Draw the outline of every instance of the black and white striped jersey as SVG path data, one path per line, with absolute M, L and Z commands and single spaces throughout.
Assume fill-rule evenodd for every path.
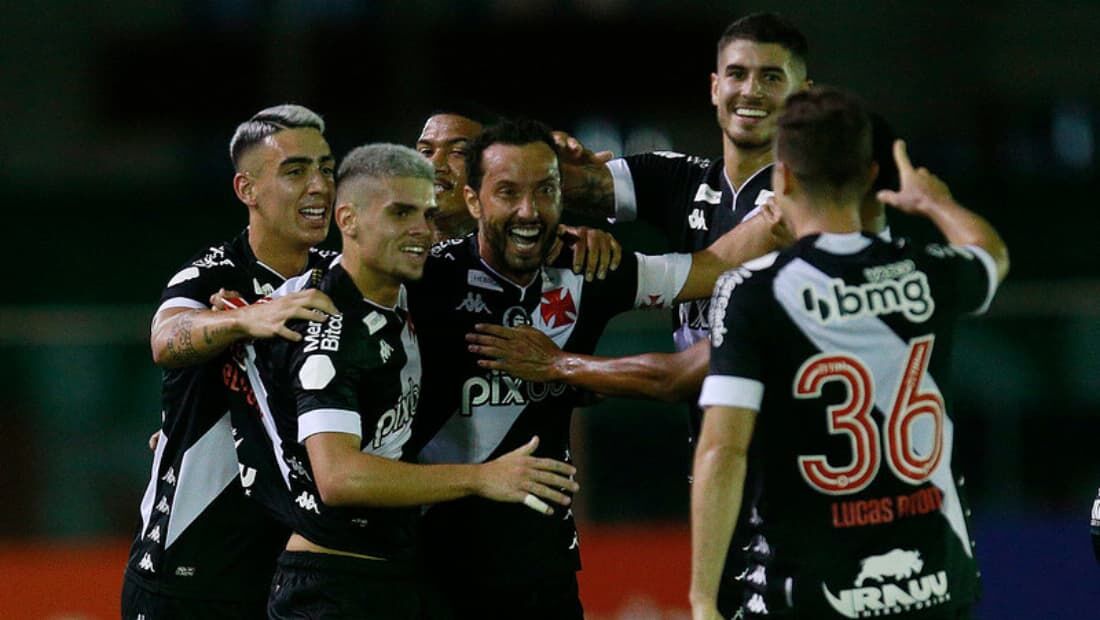
M 329 295 L 341 313 L 322 323 L 299 321 L 290 326 L 304 337 L 298 343 L 282 339 L 259 340 L 248 348 L 249 379 L 256 396 L 254 407 L 234 409 L 234 421 L 244 442 L 267 447 L 267 456 L 239 453 L 243 468 L 256 470 L 255 495 L 287 526 L 314 543 L 333 549 L 391 559 L 404 559 L 413 556 L 418 508 L 327 507 L 320 497 L 304 442 L 317 433 L 334 432 L 358 435 L 362 452 L 386 458 L 401 459 L 421 394 L 421 364 L 416 330 L 407 313 L 404 288 L 396 308 L 383 307 L 365 299 L 342 266 L 336 264 L 321 278 L 317 288 Z M 276 295 L 307 287 L 308 275 L 289 281 Z M 264 475 L 274 462 L 278 475 Z
M 410 307 L 421 335 L 424 364 L 424 388 L 413 443 L 424 463 L 480 463 L 517 449 L 536 435 L 541 439 L 536 455 L 570 462 L 569 428 L 572 410 L 579 403 L 579 391 L 565 385 L 526 382 L 506 374 L 479 368 L 477 355 L 469 352 L 464 338 L 479 323 L 513 326 L 530 325 L 547 334 L 562 350 L 591 353 L 608 321 L 616 314 L 638 307 L 667 307 L 683 285 L 691 260 L 686 254 L 657 257 L 625 255 L 620 267 L 603 281 L 589 282 L 566 267 L 544 267 L 528 286 L 519 286 L 499 275 L 480 258 L 475 235 L 434 247 L 421 281 L 409 285 Z M 430 567 L 451 579 L 496 580 L 512 583 L 579 569 L 579 544 L 571 511 L 560 509 L 554 517 L 545 517 L 520 504 L 504 504 L 480 498 L 468 498 L 429 507 L 421 530 Z M 572 256 L 564 256 L 556 264 L 569 265 Z
M 717 284 L 711 305 L 711 367 L 699 403 L 758 410 L 749 456 L 752 479 L 746 481 L 745 500 L 752 542 L 740 551 L 746 561 L 744 611 L 758 614 L 793 604 L 800 616 L 857 618 L 928 613 L 971 603 L 977 594 L 978 581 L 968 524 L 969 509 L 951 464 L 955 448 L 947 382 L 953 321 L 962 314 L 984 312 L 998 283 L 993 259 L 979 247 L 917 246 L 857 234 L 808 236 L 791 248 L 726 273 Z
M 223 600 L 257 600 L 268 591 L 276 557 L 286 541 L 288 532 L 243 495 L 234 448 L 235 439 L 228 411 L 232 401 L 252 398 L 242 370 L 229 351 L 209 361 L 188 367 L 164 370 L 162 389 L 162 424 L 149 480 L 140 508 L 141 520 L 127 563 L 127 576 L 152 591 L 177 596 Z M 249 302 L 263 297 L 285 282 L 283 277 L 257 259 L 249 247 L 246 229 L 232 241 L 207 248 L 188 261 L 171 279 L 162 294 L 158 311 L 175 308 L 208 309 L 210 296 L 222 288 L 239 292 Z M 329 253 L 311 252 L 310 266 L 326 261 Z
M 673 252 L 693 252 L 707 247 L 746 218 L 753 216 L 771 195 L 771 164 L 765 166 L 752 175 L 739 190 L 734 190 L 726 175 L 723 158 L 709 159 L 672 152 L 655 152 L 629 156 L 609 162 L 615 189 L 615 221 L 642 220 L 663 231 Z M 680 303 L 675 314 L 674 340 L 677 350 L 682 350 L 707 337 L 709 299 Z

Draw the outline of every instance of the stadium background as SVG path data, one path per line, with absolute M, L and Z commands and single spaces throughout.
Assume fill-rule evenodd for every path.
M 0 22 L 0 185 L 6 209 L 5 275 L 0 310 L 0 612 L 2 618 L 115 618 L 123 560 L 151 459 L 144 442 L 158 424 L 159 373 L 148 358 L 147 334 L 154 303 L 167 277 L 200 245 L 232 236 L 246 220 L 231 191 L 226 143 L 236 123 L 263 106 L 290 100 L 323 113 L 338 155 L 360 143 L 383 140 L 411 144 L 431 107 L 456 98 L 475 99 L 506 112 L 523 112 L 576 134 L 592 146 L 630 153 L 660 147 L 704 155 L 721 152 L 707 90 L 716 39 L 728 21 L 751 10 L 777 10 L 793 18 L 810 37 L 812 78 L 858 91 L 910 141 L 912 156 L 950 182 L 958 198 L 996 223 L 1012 250 L 1013 270 L 987 320 L 962 325 L 954 364 L 959 457 L 974 504 L 978 552 L 986 579 L 980 618 L 1088 618 L 1100 613 L 1100 573 L 1089 551 L 1087 513 L 1100 477 L 1100 253 L 1096 151 L 1100 74 L 1093 50 L 1100 27 L 1100 3 L 1090 2 L 741 2 L 562 0 L 440 2 L 200 0 L 184 3 L 46 1 L 8 5 Z M 581 579 L 591 618 L 686 618 L 687 553 L 684 423 L 679 407 L 612 400 L 581 415 L 575 424 L 584 491 L 578 507 L 586 566 Z M 600 349 L 618 353 L 668 348 L 667 317 L 651 313 L 618 320 Z M 617 231 L 631 248 L 660 249 L 653 232 L 636 225 Z M 897 223 L 919 237 L 929 230 Z

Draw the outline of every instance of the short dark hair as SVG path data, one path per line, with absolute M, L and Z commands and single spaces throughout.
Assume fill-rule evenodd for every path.
M 828 87 L 816 87 L 790 95 L 787 99 L 784 110 L 779 118 L 775 144 L 776 159 L 788 167 L 808 191 L 815 192 L 845 190 L 867 180 L 866 176 L 872 160 L 872 147 L 871 124 L 862 102 L 855 96 L 839 89 Z M 865 185 L 859 188 L 861 196 L 867 189 Z
M 467 184 L 476 191 L 480 191 L 482 179 L 484 174 L 481 164 L 483 153 L 488 147 L 497 144 L 521 146 L 542 141 L 556 154 L 555 144 L 549 126 L 538 121 L 527 119 L 506 119 L 489 127 L 469 143 L 466 155 Z
M 452 100 L 432 109 L 425 119 L 440 115 L 452 115 L 462 117 L 478 123 L 485 127 L 498 123 L 502 118 L 498 113 L 474 101 L 466 100 Z
M 318 114 L 303 106 L 292 104 L 284 104 L 267 108 L 258 112 L 237 127 L 231 139 L 229 149 L 234 168 L 239 171 L 240 161 L 244 153 L 269 136 L 283 130 L 297 128 L 313 128 L 323 134 L 325 130 L 324 121 Z
M 718 41 L 717 49 L 720 54 L 733 40 L 746 40 L 762 43 L 779 45 L 788 51 L 798 61 L 806 67 L 809 51 L 807 37 L 790 21 L 777 13 L 760 12 L 747 15 L 733 22 L 727 27 Z

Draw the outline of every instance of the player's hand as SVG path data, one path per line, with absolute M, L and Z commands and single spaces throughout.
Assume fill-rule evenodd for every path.
M 595 278 L 605 279 L 608 271 L 618 269 L 622 256 L 622 246 L 610 233 L 599 229 L 581 226 L 574 226 L 559 225 L 558 237 L 572 248 L 574 256 L 572 269 L 574 273 L 585 273 L 586 280 L 590 282 Z
M 893 155 L 899 171 L 900 187 L 897 191 L 887 190 L 880 190 L 876 196 L 879 201 L 892 206 L 907 214 L 925 215 L 938 205 L 954 203 L 950 190 L 944 182 L 923 167 L 915 169 L 909 159 L 905 142 L 897 139 L 893 146 Z
M 221 287 L 218 292 L 212 295 L 209 300 L 212 311 L 220 311 L 238 308 L 248 305 L 239 292 L 227 290 Z
M 763 205 L 760 217 L 764 217 L 770 226 L 770 231 L 776 246 L 781 249 L 788 247 L 794 243 L 796 239 L 793 231 L 786 220 L 783 216 L 783 211 L 780 206 L 780 202 L 787 199 L 777 194 L 773 194 Z
M 521 503 L 545 515 L 553 515 L 553 510 L 545 501 L 549 501 L 562 506 L 569 506 L 572 498 L 565 493 L 576 493 L 580 487 L 572 478 L 577 471 L 572 465 L 556 460 L 532 456 L 539 443 L 537 435 L 523 446 L 492 461 L 479 465 L 478 495 L 495 501 Z
M 151 452 L 155 452 L 160 440 L 161 433 L 159 429 L 151 435 L 148 440 L 148 446 Z
M 550 338 L 540 331 L 530 326 L 524 326 L 513 328 L 489 324 L 476 324 L 476 333 L 467 333 L 468 351 L 491 358 L 478 360 L 478 365 L 483 368 L 503 371 L 526 381 L 541 382 L 555 381 L 559 379 L 556 365 L 567 356 Z
M 340 313 L 332 301 L 326 294 L 316 289 L 310 289 L 297 292 L 262 303 L 249 305 L 236 311 L 240 314 L 239 323 L 250 338 L 267 338 L 278 336 L 294 342 L 302 339 L 301 335 L 285 326 L 287 322 L 294 319 L 299 319 L 317 322 L 324 322 L 328 317 Z
M 575 166 L 601 165 L 615 157 L 611 151 L 594 152 L 584 147 L 582 143 L 567 133 L 560 131 L 553 131 L 552 134 L 560 164 Z

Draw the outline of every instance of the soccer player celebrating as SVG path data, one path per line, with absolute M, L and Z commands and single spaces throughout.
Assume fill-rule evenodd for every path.
M 532 325 L 566 350 L 590 353 L 611 316 L 638 307 L 667 307 L 676 300 L 698 298 L 726 267 L 744 261 L 746 241 L 766 234 L 765 222 L 725 235 L 704 252 L 658 256 L 629 255 L 603 282 L 590 281 L 569 269 L 545 265 L 562 210 L 559 161 L 549 129 L 537 122 L 509 121 L 486 130 L 469 144 L 465 199 L 478 224 L 477 234 L 433 248 L 422 280 L 409 288 L 410 307 L 425 354 L 421 411 L 414 429 L 413 446 L 425 445 L 419 457 L 427 463 L 479 463 L 518 448 L 533 434 L 542 438 L 538 454 L 569 461 L 569 415 L 579 399 L 578 391 L 560 384 L 526 383 L 509 375 L 482 368 L 478 345 L 466 345 L 465 336 L 477 324 Z M 563 619 L 582 617 L 575 572 L 579 567 L 579 543 L 571 512 L 549 521 L 518 507 L 471 498 L 430 507 L 425 516 L 425 549 L 430 566 L 460 618 L 509 617 Z
M 284 105 L 262 110 L 237 128 L 229 147 L 235 170 L 234 191 L 248 209 L 248 228 L 232 241 L 202 250 L 168 282 L 153 321 L 151 340 L 154 361 L 165 368 L 162 390 L 162 426 L 158 433 L 150 480 L 141 504 L 141 521 L 126 568 L 121 606 L 123 618 L 263 618 L 275 558 L 289 533 L 269 520 L 242 492 L 228 411 L 230 399 L 242 398 L 243 374 L 225 350 L 244 338 L 297 337 L 283 325 L 291 318 L 321 319 L 336 309 L 327 297 L 313 290 L 232 313 L 211 311 L 209 298 L 223 289 L 237 290 L 249 302 L 265 296 L 287 279 L 324 260 L 323 255 L 310 249 L 325 238 L 331 213 L 335 161 L 323 136 L 324 123 L 318 115 L 302 106 Z
M 719 577 L 739 510 L 747 503 L 751 545 L 730 552 L 749 555 L 746 580 L 762 585 L 763 592 L 749 589 L 737 613 L 750 618 L 790 610 L 802 618 L 862 617 L 964 618 L 977 594 L 977 574 L 967 522 L 968 511 L 951 468 L 954 445 L 946 377 L 952 322 L 963 313 L 983 313 L 1008 268 L 1007 248 L 987 221 L 956 204 L 946 186 L 924 169 L 914 170 L 900 141 L 895 147 L 901 190 L 879 192 L 879 199 L 905 212 L 929 217 L 951 244 L 916 247 L 861 234 L 860 203 L 877 170 L 871 159 L 869 122 L 859 101 L 837 90 L 815 89 L 792 96 L 779 120 L 772 177 L 776 200 L 799 241 L 767 262 L 733 270 L 719 279 L 711 304 L 711 366 L 699 403 L 707 409 L 695 461 L 692 512 L 693 558 L 691 600 L 695 620 L 716 619 Z M 746 463 L 751 461 L 754 480 L 746 482 Z
M 517 447 L 486 464 L 417 465 L 401 461 L 422 400 L 420 334 L 409 315 L 404 283 L 421 278 L 432 237 L 430 219 L 436 213 L 432 165 L 411 149 L 394 145 L 371 145 L 353 150 L 340 165 L 335 216 L 343 241 L 343 254 L 318 282 L 318 288 L 330 296 L 339 312 L 325 321 L 298 322 L 292 326 L 299 339 L 256 342 L 249 357 L 249 374 L 256 396 L 256 409 L 234 412 L 245 442 L 270 443 L 280 474 L 259 496 L 293 531 L 278 564 L 269 607 L 270 618 L 308 617 L 406 619 L 434 617 L 416 570 L 415 529 L 421 506 L 472 495 L 496 501 L 522 504 L 547 516 L 553 512 L 544 500 L 567 506 L 578 487 L 570 478 L 575 468 L 559 461 L 532 457 L 539 438 L 529 437 Z M 299 288 L 319 275 L 307 274 L 287 283 L 286 290 Z

